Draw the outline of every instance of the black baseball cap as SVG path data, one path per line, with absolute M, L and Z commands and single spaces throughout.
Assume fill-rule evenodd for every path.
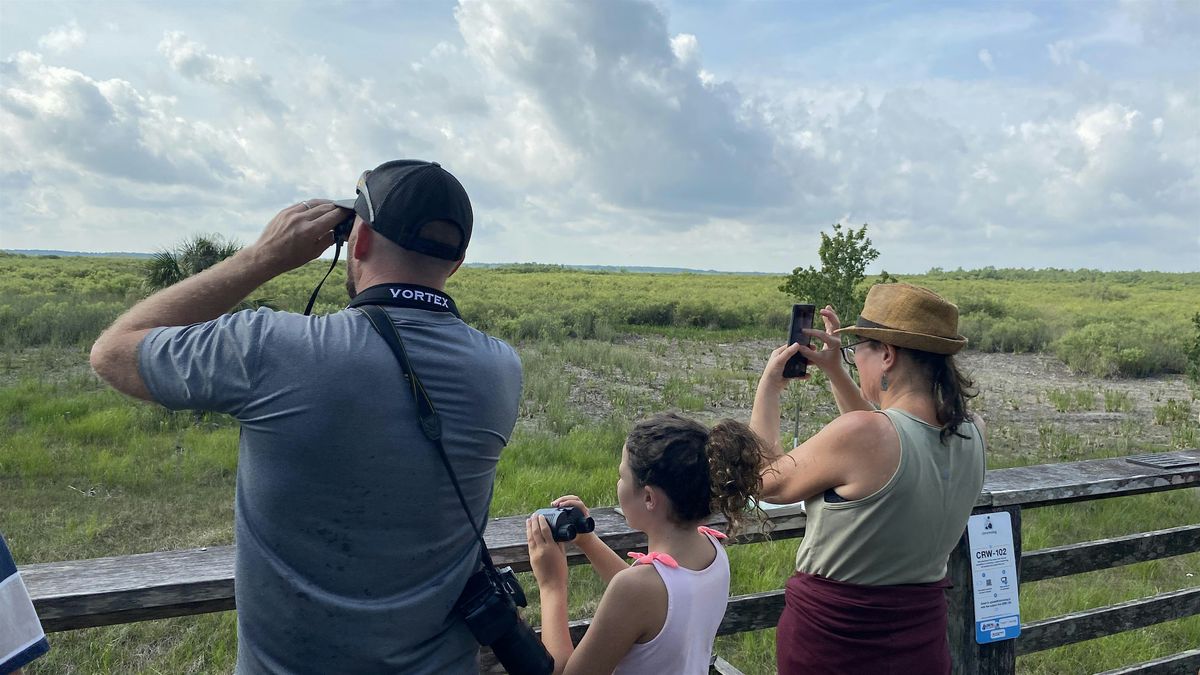
M 351 209 L 376 231 L 403 248 L 445 260 L 462 260 L 472 233 L 473 214 L 468 195 L 457 179 L 437 163 L 418 160 L 393 160 L 365 172 L 359 178 L 356 198 L 336 201 L 336 205 Z M 423 227 L 433 221 L 447 221 L 459 227 L 462 237 L 457 247 L 422 237 Z

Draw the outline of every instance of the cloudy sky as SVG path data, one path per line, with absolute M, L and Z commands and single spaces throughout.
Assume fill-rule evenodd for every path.
M 468 261 L 667 266 L 777 272 L 817 262 L 818 234 L 835 223 L 865 224 L 882 255 L 873 268 L 897 273 L 986 266 L 1200 271 L 1200 1 L 942 3 L 641 1 L 169 2 L 2 0 L 0 15 L 0 248 L 152 251 L 210 231 L 249 242 L 277 210 L 306 197 L 350 197 L 357 174 L 390 158 L 411 157 L 441 161 L 473 195 L 477 226 Z

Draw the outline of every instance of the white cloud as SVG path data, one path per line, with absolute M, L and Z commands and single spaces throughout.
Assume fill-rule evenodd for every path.
M 995 67 L 992 55 L 988 49 L 984 48 L 979 51 L 978 56 L 979 61 L 982 63 L 989 72 L 995 72 Z
M 1092 71 L 1087 62 L 1077 56 L 1078 52 L 1082 45 L 1072 39 L 1063 39 L 1047 45 L 1048 56 L 1053 64 L 1060 66 L 1074 66 L 1080 73 L 1087 74 Z
M 698 62 L 700 57 L 700 50 L 699 43 L 695 35 L 682 33 L 672 37 L 670 41 L 672 51 L 678 61 L 682 64 L 690 64 L 694 62 Z
M 1115 24 L 1133 27 L 1138 31 L 1136 42 L 1140 44 L 1181 41 L 1187 43 L 1194 49 L 1197 37 L 1200 33 L 1200 5 L 1191 0 L 1158 0 L 1154 2 L 1143 0 L 1120 0 L 1120 10 L 1113 18 Z
M 1107 50 L 1150 35 L 1163 36 L 1134 52 L 1175 56 L 1188 42 L 1187 17 L 1121 8 L 1138 30 L 1112 30 L 1113 18 L 1077 31 L 1049 31 L 1029 12 L 955 10 L 877 24 L 750 77 L 713 58 L 730 52 L 717 35 L 672 23 L 659 5 L 632 0 L 586 3 L 464 1 L 455 13 L 459 34 L 438 35 L 421 51 L 396 59 L 383 43 L 369 52 L 389 67 L 361 68 L 362 59 L 285 33 L 261 36 L 261 43 L 224 42 L 188 22 L 151 29 L 145 60 L 120 78 L 98 76 L 113 69 L 20 51 L 0 62 L 0 155 L 13 160 L 0 170 L 0 192 L 20 229 L 5 225 L 5 246 L 48 247 L 36 235 L 59 237 L 58 247 L 145 250 L 172 243 L 185 233 L 218 229 L 247 239 L 283 205 L 309 196 L 347 196 L 359 171 L 400 155 L 439 160 L 458 175 L 472 195 L 479 224 L 471 259 L 786 270 L 815 260 L 817 232 L 836 222 L 869 224 L 886 270 L 992 265 L 1196 269 L 1200 215 L 1200 92 L 1191 78 L 1145 77 L 1150 62 L 1135 61 L 1134 76 L 1114 76 Z M 875 80 L 838 74 L 859 41 L 893 35 L 862 59 L 902 78 Z M 994 77 L 956 56 L 954 77 L 931 76 L 943 43 L 994 71 L 1000 53 L 1006 78 Z M 1003 39 L 1028 31 L 1028 43 L 1046 47 L 1029 58 Z M 1020 74 L 1047 63 L 1062 65 L 1046 79 Z M 827 69 L 815 61 L 824 51 L 832 56 Z
M 201 123 L 188 123 L 174 114 L 170 98 L 143 95 L 127 81 L 116 79 L 96 81 L 73 69 L 47 65 L 39 55 L 21 52 L 0 63 L 9 87 L 0 92 L 0 115 L 4 120 L 0 133 L 24 164 L 46 163 L 112 177 L 119 180 L 161 184 L 186 184 L 208 188 L 234 175 L 232 168 L 220 155 L 221 134 Z
M 82 46 L 86 41 L 86 34 L 73 19 L 67 24 L 56 28 L 38 39 L 38 46 L 51 52 L 61 54 Z
M 573 165 L 578 173 L 562 178 L 587 184 L 601 199 L 622 207 L 644 209 L 664 215 L 664 227 L 699 212 L 741 213 L 781 199 L 790 171 L 774 156 L 772 138 L 760 127 L 733 85 L 705 83 L 697 66 L 695 43 L 686 37 L 671 39 L 664 14 L 654 5 L 626 0 L 601 4 L 545 1 L 529 3 L 464 2 L 456 13 L 468 51 L 488 77 L 527 96 L 529 115 L 538 117 L 537 128 L 545 130 L 579 160 Z
M 164 55 L 173 69 L 186 78 L 199 80 L 228 91 L 243 102 L 277 118 L 286 109 L 286 105 L 273 93 L 272 78 L 261 72 L 252 59 L 246 58 L 238 59 L 209 53 L 202 44 L 189 40 L 182 32 L 172 31 L 165 34 L 158 46 L 160 53 Z

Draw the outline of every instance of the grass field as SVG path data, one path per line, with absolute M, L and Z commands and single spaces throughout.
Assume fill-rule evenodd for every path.
M 231 543 L 237 426 L 226 417 L 171 412 L 127 400 L 98 383 L 87 367 L 86 348 L 104 325 L 141 295 L 136 261 L 117 259 L 0 259 L 0 520 L 0 526 L 21 564 Z M 788 299 L 777 291 L 777 277 L 660 275 L 464 269 L 449 288 L 469 320 L 514 340 L 525 365 L 525 395 L 517 431 L 500 464 L 492 516 L 526 513 L 562 493 L 575 492 L 594 505 L 614 504 L 618 450 L 632 421 L 651 412 L 675 408 L 709 422 L 724 416 L 747 419 L 758 372 L 786 322 Z M 979 408 L 989 423 L 989 465 L 994 468 L 1198 446 L 1200 405 L 1180 374 L 1191 314 L 1200 306 L 1200 274 L 984 271 L 905 277 L 944 293 L 963 307 L 964 331 L 981 349 L 963 358 L 981 384 Z M 52 654 L 29 670 L 34 673 L 218 673 L 232 670 L 236 642 L 232 612 L 54 634 Z M 1200 494 L 1189 490 L 1027 511 L 1024 526 L 1025 550 L 1200 522 Z M 1027 621 L 1200 584 L 1200 553 L 1021 587 L 1022 615 Z M 1030 674 L 1095 672 L 1200 645 L 1200 616 L 1022 658 L 1019 669 Z M 791 570 L 796 540 L 732 548 L 735 594 L 779 588 Z M 818 385 L 794 386 L 787 396 L 784 431 L 792 434 L 792 411 L 799 405 L 802 439 L 837 414 L 830 395 Z M 773 634 L 766 631 L 718 640 L 717 652 L 749 673 L 773 670 Z M 318 273 L 312 265 L 273 282 L 255 294 L 281 309 L 301 306 Z M 572 569 L 572 617 L 590 616 L 601 591 L 589 568 Z M 340 281 L 332 277 L 319 305 L 328 312 L 341 304 Z M 1120 338 L 1111 344 L 1097 326 L 1112 326 Z

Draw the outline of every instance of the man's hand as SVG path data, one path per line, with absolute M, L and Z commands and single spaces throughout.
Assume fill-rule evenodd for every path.
M 263 265 L 272 277 L 297 268 L 315 259 L 334 243 L 333 228 L 348 216 L 347 210 L 327 200 L 312 199 L 286 208 L 279 212 L 266 227 L 256 242 L 247 248 L 247 254 L 252 255 L 259 265 Z
M 333 243 L 333 227 L 349 214 L 326 200 L 310 200 L 284 209 L 269 223 L 257 242 L 218 264 L 163 290 L 140 302 L 123 315 L 98 338 L 91 351 L 91 363 L 96 373 L 121 392 L 147 400 L 153 400 L 138 368 L 138 351 L 141 341 L 153 328 L 163 326 L 183 326 L 212 320 L 222 315 L 261 284 L 276 276 L 313 260 Z

